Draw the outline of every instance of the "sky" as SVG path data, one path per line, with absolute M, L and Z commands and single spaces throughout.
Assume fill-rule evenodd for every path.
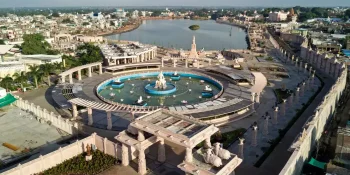
M 284 7 L 297 6 L 297 5 L 302 6 L 350 6 L 350 0 L 0 0 L 0 8 L 3 7 L 67 7 L 72 6 L 76 7 L 87 6 L 255 6 L 280 6 Z

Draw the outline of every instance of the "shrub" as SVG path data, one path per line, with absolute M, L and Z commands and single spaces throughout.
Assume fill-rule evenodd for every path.
M 65 161 L 62 163 L 39 174 L 40 175 L 65 175 L 76 174 L 93 175 L 98 174 L 114 165 L 115 159 L 114 157 L 105 154 L 98 150 L 92 152 L 92 160 L 88 161 L 85 160 L 85 153 L 81 154 L 70 159 Z

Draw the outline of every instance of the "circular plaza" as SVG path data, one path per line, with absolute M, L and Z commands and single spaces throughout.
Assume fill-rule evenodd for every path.
M 137 117 L 159 109 L 164 109 L 218 125 L 222 125 L 250 116 L 255 111 L 252 99 L 259 100 L 259 96 L 266 82 L 260 83 L 256 81 L 253 74 L 249 72 L 240 71 L 231 67 L 222 65 L 224 60 L 223 56 L 219 53 L 212 53 L 213 58 L 205 58 L 195 50 L 195 38 L 193 40 L 192 50 L 188 53 L 180 49 L 179 56 L 166 54 L 157 56 L 161 50 L 153 46 L 129 44 L 117 45 L 101 45 L 100 47 L 105 56 L 104 62 L 87 64 L 70 69 L 60 74 L 60 83 L 52 90 L 52 97 L 59 107 L 75 120 L 80 121 L 88 126 L 105 129 L 119 131 L 124 129 Z M 122 49 L 129 51 L 138 51 L 131 54 L 120 53 Z M 86 71 L 85 76 L 81 73 Z

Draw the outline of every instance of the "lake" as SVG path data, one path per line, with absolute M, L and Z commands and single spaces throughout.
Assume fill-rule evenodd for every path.
M 106 38 L 116 40 L 123 40 L 140 41 L 141 43 L 150 44 L 166 47 L 173 47 L 179 49 L 189 50 L 191 47 L 193 34 L 196 36 L 197 51 L 203 48 L 206 50 L 212 50 L 233 49 L 246 49 L 248 46 L 245 37 L 246 37 L 246 33 L 243 29 L 236 27 L 223 24 L 219 24 L 212 20 L 205 20 L 201 21 L 193 20 L 187 20 L 184 19 L 180 20 L 151 20 L 143 21 L 143 24 L 137 29 L 127 33 L 117 34 L 106 36 Z M 200 29 L 195 31 L 190 30 L 188 27 L 195 24 L 200 26 Z M 229 35 L 231 30 L 231 36 Z

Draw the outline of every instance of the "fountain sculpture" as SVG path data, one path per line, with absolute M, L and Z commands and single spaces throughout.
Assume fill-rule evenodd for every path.
M 171 76 L 171 80 L 175 81 L 179 81 L 180 80 L 180 76 L 177 72 L 176 70 Z
M 112 87 L 115 88 L 119 89 L 124 87 L 124 82 L 121 82 L 121 80 L 119 78 L 112 83 Z
M 142 96 L 140 96 L 138 100 L 134 103 L 134 105 L 141 106 L 147 106 L 147 102 L 142 99 Z
M 213 96 L 213 92 L 212 88 L 208 85 L 207 84 L 202 92 L 202 97 L 209 98 Z
M 158 79 L 155 84 L 155 87 L 153 88 L 160 89 L 164 89 L 162 90 L 166 89 L 167 85 L 166 86 L 166 81 L 162 72 L 158 75 L 157 79 L 158 77 Z

